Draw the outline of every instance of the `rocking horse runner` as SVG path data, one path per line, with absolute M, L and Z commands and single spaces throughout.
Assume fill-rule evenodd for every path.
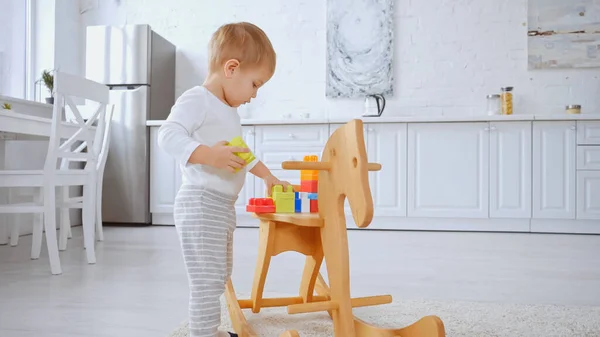
M 286 306 L 289 314 L 327 311 L 332 318 L 335 337 L 386 337 L 390 336 L 415 337 L 445 337 L 445 330 L 442 321 L 436 316 L 427 316 L 407 327 L 396 329 L 378 328 L 353 316 L 352 308 L 389 303 L 393 300 L 390 295 L 359 298 L 350 298 L 349 265 L 349 256 L 344 209 L 344 200 L 348 197 L 353 219 L 359 228 L 368 227 L 373 217 L 373 203 L 368 180 L 368 171 L 379 171 L 382 165 L 367 162 L 362 120 L 353 120 L 335 131 L 329 139 L 322 154 L 322 162 L 284 162 L 281 167 L 292 170 L 319 170 L 319 183 L 318 213 L 258 213 L 254 215 L 260 220 L 260 246 L 251 298 L 247 300 L 237 300 L 231 280 L 227 284 L 225 293 L 234 330 L 242 337 L 253 337 L 258 336 L 247 322 L 241 309 L 250 309 L 256 314 L 264 307 Z M 287 251 L 295 251 L 307 256 L 298 297 L 283 298 L 263 298 L 263 291 L 271 257 Z M 319 272 L 324 258 L 326 262 L 329 286 Z M 299 336 L 295 330 L 283 332 L 279 337 L 292 337 Z

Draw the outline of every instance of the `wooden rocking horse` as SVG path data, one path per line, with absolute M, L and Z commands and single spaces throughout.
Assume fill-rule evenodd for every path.
M 351 298 L 350 294 L 348 241 L 343 201 L 348 198 L 353 218 L 358 227 L 363 228 L 370 224 L 374 212 L 367 172 L 381 170 L 381 164 L 368 163 L 363 134 L 363 124 L 361 120 L 352 120 L 334 132 L 327 142 L 320 162 L 284 162 L 281 167 L 292 170 L 319 170 L 318 189 L 318 213 L 258 213 L 254 216 L 261 220 L 259 252 L 251 298 L 244 300 L 237 300 L 231 280 L 227 283 L 225 295 L 234 330 L 242 337 L 254 337 L 258 336 L 247 322 L 241 309 L 250 309 L 256 314 L 264 307 L 286 306 L 289 314 L 327 311 L 332 319 L 335 337 L 445 337 L 445 330 L 442 321 L 436 316 L 427 316 L 407 327 L 396 329 L 379 328 L 355 317 L 351 308 L 391 303 L 392 299 L 390 295 L 358 298 Z M 307 256 L 301 283 L 299 296 L 283 298 L 263 298 L 263 291 L 271 257 L 291 250 Z M 324 258 L 326 263 L 329 287 L 319 271 Z M 294 329 L 283 333 L 279 337 L 299 337 Z

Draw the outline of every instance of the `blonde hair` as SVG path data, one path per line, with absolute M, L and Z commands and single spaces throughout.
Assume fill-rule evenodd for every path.
M 276 64 L 276 54 L 270 41 L 265 32 L 255 25 L 247 22 L 240 22 L 222 25 L 212 36 L 209 45 L 209 67 L 210 71 L 217 71 L 227 60 L 236 59 L 239 61 L 241 66 L 249 65 L 251 67 L 266 66 L 272 75 L 274 73 Z

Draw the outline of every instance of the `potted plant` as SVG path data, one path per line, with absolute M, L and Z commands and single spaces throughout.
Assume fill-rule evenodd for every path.
M 49 91 L 50 93 L 50 97 L 46 97 L 45 99 L 47 104 L 53 104 L 54 102 L 54 94 L 53 90 L 54 84 L 53 85 L 54 77 L 49 71 L 45 70 L 42 73 L 42 80 L 44 84 Z
M 11 104 L 7 103 L 5 103 L 2 105 L 2 109 L 7 110 L 11 110 L 12 107 Z

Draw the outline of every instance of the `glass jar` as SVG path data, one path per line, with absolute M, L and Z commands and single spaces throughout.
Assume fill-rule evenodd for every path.
M 580 114 L 581 112 L 581 105 L 569 105 L 565 107 L 568 114 Z
M 513 111 L 513 97 L 512 90 L 513 92 L 513 87 L 503 87 L 502 89 L 501 87 L 502 95 L 501 93 L 502 109 L 502 113 L 506 115 L 512 115 Z
M 501 114 L 501 108 L 502 110 L 500 96 L 499 94 L 491 94 L 486 96 L 487 100 L 487 111 L 488 115 L 497 115 Z

